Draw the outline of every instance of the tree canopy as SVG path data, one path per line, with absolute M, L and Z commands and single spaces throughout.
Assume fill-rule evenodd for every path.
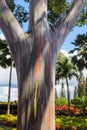
M 74 49 L 69 52 L 72 53 L 73 53 L 72 62 L 75 63 L 73 64 L 77 66 L 78 70 L 80 70 L 80 71 L 84 69 L 85 68 L 87 68 L 87 33 L 85 34 L 78 35 L 74 42 L 71 43 L 76 47 Z
M 59 19 L 60 21 L 60 18 L 66 17 L 66 16 L 69 12 L 70 7 L 72 3 L 72 0 L 48 0 L 48 20 L 50 25 L 53 26 Z M 15 0 L 6 0 L 7 3 L 14 14 L 19 22 L 21 26 L 23 26 L 23 22 L 27 22 L 29 18 L 28 12 L 23 5 L 22 6 L 20 2 L 20 5 L 16 5 L 15 2 Z M 85 6 L 81 14 L 80 15 L 80 16 L 77 21 L 76 25 L 78 26 L 82 26 L 87 25 L 87 3 L 86 1 Z M 29 3 L 29 0 L 24 0 L 24 1 Z

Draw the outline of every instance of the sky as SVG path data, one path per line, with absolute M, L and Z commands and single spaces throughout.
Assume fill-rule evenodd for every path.
M 66 55 L 68 55 L 68 53 L 71 49 L 75 48 L 73 47 L 75 46 L 70 43 L 72 42 L 77 38 L 75 37 L 79 34 L 83 34 L 87 32 L 87 26 L 83 26 L 85 27 L 76 27 L 72 29 L 74 30 L 69 33 L 71 34 L 69 34 L 61 48 L 62 52 Z M 4 69 L 3 70 L 0 66 L 0 101 L 7 101 L 8 89 L 9 73 L 10 68 Z M 17 100 L 18 96 L 17 81 L 16 72 L 14 68 L 13 67 L 12 77 L 12 81 L 11 96 L 11 101 Z M 71 95 L 71 99 L 73 97 L 73 93 L 75 85 L 77 84 L 77 82 L 75 78 L 74 78 L 70 81 L 69 82 Z M 23 1 L 24 0 L 16 0 L 16 1 L 19 5 L 21 2 L 23 6 L 24 4 L 28 10 L 28 6 L 27 4 L 25 5 Z M 59 95 L 61 86 L 61 83 L 56 86 L 56 87 L 58 91 L 58 95 Z M 4 39 L 4 36 L 0 30 L 0 38 Z M 26 31 L 27 29 L 27 25 L 24 25 L 23 30 Z M 87 73 L 86 69 L 84 72 L 85 76 Z M 66 90 L 66 84 L 65 86 L 65 92 Z

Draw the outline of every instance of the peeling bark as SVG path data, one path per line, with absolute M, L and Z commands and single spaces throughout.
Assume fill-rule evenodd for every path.
M 82 10 L 84 6 L 85 0 L 76 0 L 73 4 L 68 15 L 67 15 L 65 19 L 62 20 L 61 25 L 56 24 L 56 27 L 54 32 L 49 28 L 47 20 L 47 0 L 30 0 L 30 16 L 29 29 L 28 27 L 29 34 L 25 33 L 23 33 L 17 21 L 9 9 L 5 2 L 5 0 L 0 0 L 0 26 L 5 35 L 7 39 L 15 61 L 17 73 L 18 81 L 18 125 L 17 130 L 55 130 L 55 106 L 54 102 L 55 98 L 55 67 L 56 63 L 57 53 L 64 41 L 66 37 L 71 30 L 74 25 L 77 18 Z

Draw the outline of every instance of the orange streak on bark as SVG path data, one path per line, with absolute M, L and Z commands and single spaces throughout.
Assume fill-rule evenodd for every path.
M 51 115 L 52 113 L 50 107 L 49 109 L 47 122 L 48 128 L 52 127 L 51 126 Z
M 42 38 L 39 38 L 38 41 L 37 56 L 37 60 L 35 66 L 35 78 L 39 78 L 40 76 L 40 63 L 41 59 L 42 47 Z

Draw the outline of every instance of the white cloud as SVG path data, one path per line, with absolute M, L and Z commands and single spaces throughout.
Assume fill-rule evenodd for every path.
M 73 87 L 69 85 L 70 97 L 72 99 L 73 99 L 74 87 L 73 85 Z M 60 97 L 61 88 L 61 84 L 58 84 L 54 87 L 56 87 L 58 93 L 58 97 Z M 64 86 L 66 97 L 67 99 L 67 87 L 65 83 Z
M 84 69 L 83 72 L 84 76 L 87 77 L 87 69 Z
M 0 101 L 7 101 L 8 99 L 8 86 L 5 86 L 1 87 L 0 85 Z M 16 88 L 11 88 L 11 101 L 18 100 L 18 89 Z
M 0 67 L 0 84 L 8 84 L 9 80 L 10 68 L 4 69 Z M 15 68 L 13 68 L 12 73 L 12 84 L 17 84 L 17 79 L 16 72 Z
M 65 56 L 69 56 L 68 52 L 65 50 L 60 50 Z
M 0 39 L 5 40 L 5 36 L 1 33 L 0 35 Z

